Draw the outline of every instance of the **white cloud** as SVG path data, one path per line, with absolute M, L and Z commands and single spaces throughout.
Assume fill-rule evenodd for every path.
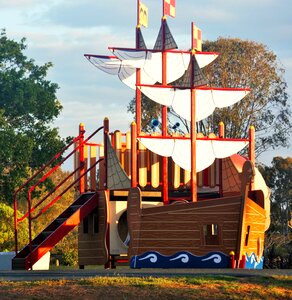
M 37 0 L 8 0 L 10 1 L 4 0 L 0 0 L 0 9 L 11 9 L 27 7 L 38 4 L 40 2 Z

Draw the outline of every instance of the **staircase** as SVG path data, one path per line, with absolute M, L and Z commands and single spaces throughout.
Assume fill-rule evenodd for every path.
M 104 125 L 95 130 L 90 136 L 85 139 L 84 134 L 84 126 L 81 122 L 79 129 L 79 135 L 75 138 L 46 164 L 22 185 L 18 189 L 14 195 L 14 214 L 15 236 L 15 249 L 16 255 L 12 260 L 12 270 L 26 270 L 33 269 L 33 265 L 49 251 L 76 226 L 98 206 L 98 202 L 102 200 L 105 195 L 105 190 L 96 191 L 96 185 L 87 189 L 93 192 L 86 192 L 87 174 L 93 170 L 94 183 L 96 179 L 96 167 L 104 158 L 95 159 L 91 165 L 87 167 L 85 158 L 86 148 L 90 144 L 89 140 L 99 132 L 105 137 L 105 128 L 108 132 L 108 120 L 104 119 Z M 40 233 L 35 237 L 33 237 L 32 230 L 32 222 L 45 213 L 51 207 L 68 191 L 78 186 L 80 196 L 68 207 Z M 67 159 L 74 155 L 78 158 L 78 162 L 73 172 L 69 174 L 58 183 L 40 199 L 36 197 L 37 193 L 33 193 L 48 179 Z M 26 220 L 28 221 L 29 240 L 26 246 L 18 252 L 18 224 Z M 24 195 L 26 198 L 28 211 L 20 218 L 17 213 L 18 202 Z M 94 142 L 92 145 L 97 146 Z M 70 153 L 70 148 L 73 149 Z M 65 152 L 68 153 L 65 157 Z
M 98 203 L 98 193 L 84 193 L 78 198 L 61 214 L 48 226 L 37 236 L 32 240 L 31 246 L 29 245 L 25 246 L 12 260 L 12 270 L 24 270 L 33 269 L 33 265 L 43 256 L 49 251 L 65 236 L 87 216 L 91 211 L 97 207 Z

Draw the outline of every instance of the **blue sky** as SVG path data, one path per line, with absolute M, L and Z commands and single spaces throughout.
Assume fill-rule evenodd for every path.
M 107 47 L 112 46 L 134 47 L 135 39 L 136 11 L 136 0 L 82 0 L 50 0 L 46 1 L 34 0 L 0 0 L 0 28 L 5 28 L 9 38 L 19 40 L 23 37 L 27 38 L 28 49 L 26 54 L 40 64 L 50 61 L 54 64 L 48 75 L 48 79 L 59 84 L 58 97 L 64 107 L 62 113 L 54 124 L 59 127 L 61 136 L 76 135 L 79 122 L 84 122 L 88 132 L 100 126 L 104 117 L 109 117 L 111 130 L 119 129 L 123 131 L 127 130 L 133 116 L 127 113 L 127 105 L 134 96 L 133 91 L 126 87 L 115 78 L 102 72 L 95 68 L 83 57 L 83 53 L 109 54 Z M 286 71 L 285 78 L 288 84 L 288 92 L 292 96 L 292 0 L 176 0 L 177 4 L 176 19 L 168 17 L 168 24 L 180 49 L 188 49 L 190 45 L 190 25 L 193 20 L 203 31 L 203 39 L 216 40 L 219 36 L 226 37 L 234 37 L 253 40 L 267 45 L 270 50 L 274 51 Z M 143 33 L 146 43 L 149 48 L 153 46 L 159 29 L 162 7 L 162 1 L 156 0 L 143 0 L 149 9 L 149 29 L 143 29 Z M 269 151 L 260 157 L 260 161 L 269 164 L 273 156 L 279 155 L 284 156 L 292 155 L 291 149 L 280 149 L 276 151 Z

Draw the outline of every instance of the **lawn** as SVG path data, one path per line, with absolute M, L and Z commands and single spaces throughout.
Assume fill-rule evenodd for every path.
M 83 279 L 65 280 L 57 280 L 10 282 L 0 282 L 0 299 L 89 299 L 133 299 L 137 300 L 144 299 L 292 299 L 292 276 L 283 276 L 265 277 L 259 276 L 251 277 L 213 276 L 204 275 L 206 276 L 181 276 L 168 278 L 158 277 L 146 277 L 142 278 L 134 277 L 96 277 Z

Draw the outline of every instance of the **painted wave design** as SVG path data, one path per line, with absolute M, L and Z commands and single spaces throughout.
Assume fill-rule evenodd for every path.
M 255 256 L 255 253 L 251 253 L 251 255 L 246 254 L 246 258 L 245 269 L 263 269 L 263 265 L 264 259 L 263 255 L 258 261 L 256 254 Z
M 178 252 L 170 256 L 163 255 L 158 252 L 154 251 L 150 251 L 140 255 L 132 257 L 130 263 L 130 268 L 228 268 L 230 264 L 230 258 L 226 255 L 221 252 L 211 252 L 206 255 L 202 256 L 196 256 L 189 252 L 185 251 Z

